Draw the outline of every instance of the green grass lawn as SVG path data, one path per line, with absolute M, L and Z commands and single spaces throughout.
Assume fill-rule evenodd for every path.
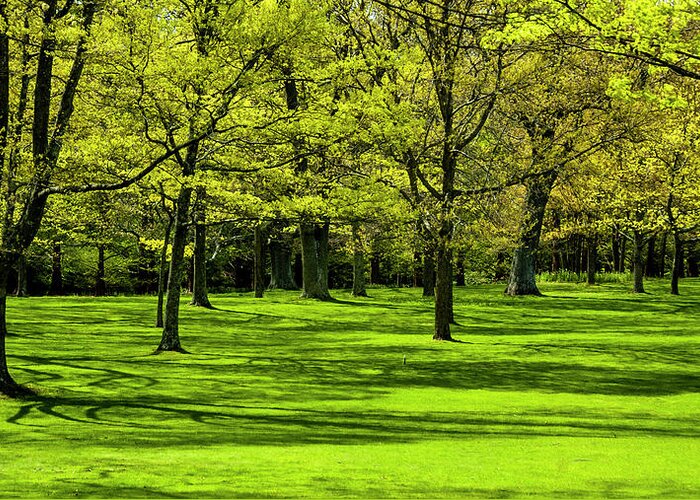
M 190 355 L 168 353 L 152 356 L 161 332 L 151 327 L 155 302 L 153 297 L 10 299 L 8 348 L 13 375 L 39 392 L 38 398 L 23 400 L 0 399 L 0 497 L 149 497 L 525 497 L 700 497 L 700 280 L 683 280 L 681 298 L 668 295 L 666 281 L 648 282 L 649 295 L 634 296 L 621 284 L 594 286 L 542 283 L 545 298 L 513 298 L 502 296 L 503 285 L 456 289 L 456 343 L 432 342 L 432 304 L 413 289 L 370 289 L 370 299 L 353 299 L 347 292 L 335 291 L 336 303 L 303 301 L 293 292 L 274 292 L 259 300 L 246 293 L 212 296 L 218 311 L 182 307 L 181 338 Z

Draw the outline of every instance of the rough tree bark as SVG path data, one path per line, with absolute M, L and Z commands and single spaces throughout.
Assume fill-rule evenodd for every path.
M 523 223 L 520 231 L 518 247 L 514 251 L 509 283 L 505 293 L 512 296 L 521 295 L 541 295 L 535 281 L 536 269 L 536 258 L 545 210 L 552 188 L 557 177 L 556 171 L 552 170 L 549 174 L 530 179 L 526 184 L 525 210 Z
M 353 222 L 352 227 L 353 255 L 353 286 L 352 295 L 358 297 L 367 297 L 366 284 L 366 276 L 365 272 L 366 264 L 364 249 L 361 236 L 359 223 Z
M 328 289 L 328 244 L 329 222 L 323 224 L 301 223 L 300 227 L 302 255 L 303 277 L 303 281 L 301 297 L 306 298 L 313 298 L 323 300 L 330 300 L 331 296 Z

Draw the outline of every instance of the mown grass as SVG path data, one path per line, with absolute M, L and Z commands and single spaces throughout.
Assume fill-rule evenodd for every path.
M 501 286 L 479 286 L 456 290 L 457 344 L 431 341 L 432 305 L 413 289 L 371 289 L 371 299 L 356 299 L 336 290 L 333 303 L 299 300 L 295 292 L 274 292 L 257 301 L 249 293 L 212 296 L 217 311 L 182 307 L 181 339 L 191 354 L 152 354 L 161 333 L 151 326 L 155 299 L 142 297 L 96 298 L 83 297 L 11 299 L 9 306 L 11 336 L 8 340 L 11 366 L 17 379 L 40 392 L 36 399 L 0 401 L 0 497 L 318 497 L 341 496 L 368 497 L 700 497 L 700 370 L 700 280 L 684 280 L 681 297 L 669 296 L 664 280 L 648 283 L 649 295 L 635 296 L 619 283 L 596 286 L 542 282 L 543 298 L 505 298 Z

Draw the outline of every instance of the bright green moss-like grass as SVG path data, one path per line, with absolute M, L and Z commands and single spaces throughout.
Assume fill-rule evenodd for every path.
M 0 398 L 0 497 L 301 497 L 526 497 L 700 497 L 700 370 L 700 280 L 684 280 L 681 297 L 668 296 L 666 281 L 651 281 L 648 295 L 631 295 L 624 284 L 586 285 L 542 283 L 543 298 L 512 298 L 502 295 L 503 286 L 479 286 L 456 290 L 456 344 L 431 341 L 432 305 L 414 289 L 370 289 L 371 298 L 357 299 L 337 290 L 334 303 L 300 300 L 295 292 L 272 292 L 259 300 L 246 293 L 212 296 L 217 311 L 182 307 L 181 338 L 189 354 L 151 355 L 161 335 L 152 325 L 155 299 L 140 297 L 92 298 L 83 297 L 10 299 L 8 358 L 15 378 L 39 391 L 38 398 L 16 401 Z

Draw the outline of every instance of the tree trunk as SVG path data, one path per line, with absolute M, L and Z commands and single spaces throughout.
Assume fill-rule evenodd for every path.
M 8 274 L 8 270 L 11 263 L 5 259 L 1 259 L 0 262 L 0 393 L 10 397 L 14 397 L 31 394 L 32 392 L 16 383 L 9 371 L 6 354 L 6 340 L 7 336 L 6 317 L 6 305 Z
M 254 261 L 253 284 L 255 298 L 263 298 L 265 285 L 265 265 L 266 257 L 265 253 L 264 236 L 260 224 L 257 224 L 254 229 Z
M 433 339 L 438 340 L 452 340 L 450 329 L 450 325 L 454 319 L 452 309 L 452 252 L 449 246 L 450 242 L 446 236 L 441 236 L 438 246 L 437 253 L 437 266 L 435 290 L 435 329 Z
M 657 276 L 662 279 L 666 274 L 666 253 L 668 250 L 668 232 L 664 232 L 664 234 L 661 238 L 661 254 L 659 257 L 659 267 Z
M 583 247 L 581 237 L 575 234 L 574 238 L 575 242 L 574 249 L 574 272 L 580 276 L 582 271 L 583 250 L 582 247 Z
M 682 239 L 676 234 L 674 234 L 674 255 L 671 285 L 671 294 L 675 295 L 679 295 L 679 281 L 682 276 L 684 260 L 684 247 Z
M 619 233 L 615 230 L 612 235 L 612 249 L 613 271 L 618 272 L 620 268 L 620 237 Z
M 656 277 L 658 274 L 658 269 L 656 259 L 656 237 L 652 236 L 648 241 L 647 254 L 645 273 L 645 277 Z
M 61 244 L 57 243 L 53 245 L 52 254 L 52 272 L 50 290 L 50 295 L 63 295 L 64 291 L 63 289 L 62 272 L 62 249 Z
M 137 240 L 138 255 L 139 255 L 136 277 L 137 284 L 136 289 L 139 294 L 145 294 L 151 292 L 151 274 L 150 269 L 153 265 L 153 252 L 147 248 L 144 242 L 139 237 Z M 148 220 L 144 220 L 143 225 L 148 224 Z
M 161 341 L 156 351 L 183 351 L 179 337 L 179 310 L 182 280 L 184 275 L 185 265 L 184 253 L 187 241 L 189 210 L 192 188 L 185 185 L 181 189 L 176 204 L 176 209 L 169 275 L 165 310 L 164 325 Z
M 164 293 L 166 288 L 168 273 L 168 268 L 167 251 L 170 241 L 170 236 L 173 224 L 173 219 L 169 217 L 165 232 L 163 244 L 161 249 L 158 286 L 158 298 L 156 316 L 156 328 L 163 328 L 163 311 Z
M 95 297 L 102 297 L 106 295 L 105 268 L 105 244 L 98 244 L 98 253 L 97 272 L 95 284 Z
M 687 261 L 688 271 L 687 276 L 694 278 L 700 276 L 699 261 L 700 259 L 698 258 L 700 253 L 698 250 L 698 244 L 696 243 L 690 247 L 687 253 Z M 685 274 L 683 266 L 681 266 L 681 272 L 680 276 L 684 277 Z
M 316 225 L 316 237 L 318 253 L 318 270 L 319 288 L 325 296 L 327 296 L 330 300 L 329 287 L 329 249 L 328 245 L 329 241 L 329 222 L 321 225 Z
M 202 210 L 198 216 L 198 222 L 195 226 L 195 239 L 193 261 L 193 290 L 190 305 L 207 308 L 212 308 L 208 295 L 206 260 L 206 233 L 205 216 Z
M 645 268 L 643 255 L 645 243 L 641 233 L 635 230 L 634 235 L 633 264 L 634 281 L 633 290 L 634 293 L 645 293 L 643 281 Z
M 561 260 L 561 243 L 559 239 L 555 239 L 552 243 L 551 268 L 551 273 L 557 273 L 560 269 L 562 264 Z M 561 225 L 561 216 L 558 210 L 553 210 L 553 229 L 560 229 Z
M 422 297 L 435 297 L 436 279 L 436 264 L 434 258 L 435 254 L 433 249 L 426 246 L 423 256 L 423 288 Z
M 519 244 L 514 253 L 509 284 L 505 293 L 512 296 L 519 295 L 541 295 L 535 281 L 536 267 L 536 258 L 546 206 L 557 175 L 553 170 L 549 175 L 535 178 L 526 183 L 525 211 L 523 224 L 520 230 Z
M 380 284 L 381 279 L 380 274 L 381 274 L 380 263 L 380 257 L 378 253 L 374 253 L 370 261 L 370 283 L 374 285 Z
M 365 268 L 366 266 L 364 248 L 362 243 L 362 239 L 360 231 L 359 223 L 353 223 L 352 226 L 353 252 L 353 286 L 352 295 L 358 297 L 367 297 L 366 287 Z
M 598 258 L 597 244 L 597 240 L 595 237 L 591 237 L 588 242 L 587 253 L 587 281 L 588 285 L 594 285 L 596 281 L 596 277 Z
M 176 203 L 170 266 L 165 309 L 164 326 L 161 341 L 155 352 L 168 351 L 186 352 L 181 345 L 179 335 L 179 313 L 181 289 L 186 263 L 184 257 L 185 248 L 187 243 L 188 229 L 192 189 L 186 181 L 181 187 Z M 193 142 L 187 149 L 185 160 L 182 166 L 184 179 L 189 178 L 194 174 L 199 148 L 198 142 Z
M 412 279 L 412 283 L 414 288 L 422 286 L 422 277 L 421 254 L 418 252 L 414 252 L 413 258 Z
M 535 264 L 535 258 L 530 248 L 523 247 L 515 249 L 509 283 L 505 293 L 512 296 L 519 295 L 541 295 L 536 283 Z
M 627 238 L 621 238 L 620 253 L 619 268 L 616 270 L 620 273 L 624 273 L 626 269 L 626 256 Z
M 294 279 L 292 265 L 292 249 L 290 243 L 283 239 L 275 239 L 270 241 L 269 245 L 269 249 L 271 264 L 271 279 L 268 288 L 271 289 L 296 290 L 299 288 Z
M 330 300 L 331 298 L 328 288 L 328 258 L 327 247 L 329 223 L 321 225 L 308 223 L 301 223 L 300 228 L 302 253 L 303 281 L 301 298 L 313 298 L 323 300 Z
M 17 286 L 13 294 L 18 297 L 26 297 L 28 294 L 28 284 L 27 273 L 28 269 L 27 266 L 26 257 L 22 252 L 17 259 Z

